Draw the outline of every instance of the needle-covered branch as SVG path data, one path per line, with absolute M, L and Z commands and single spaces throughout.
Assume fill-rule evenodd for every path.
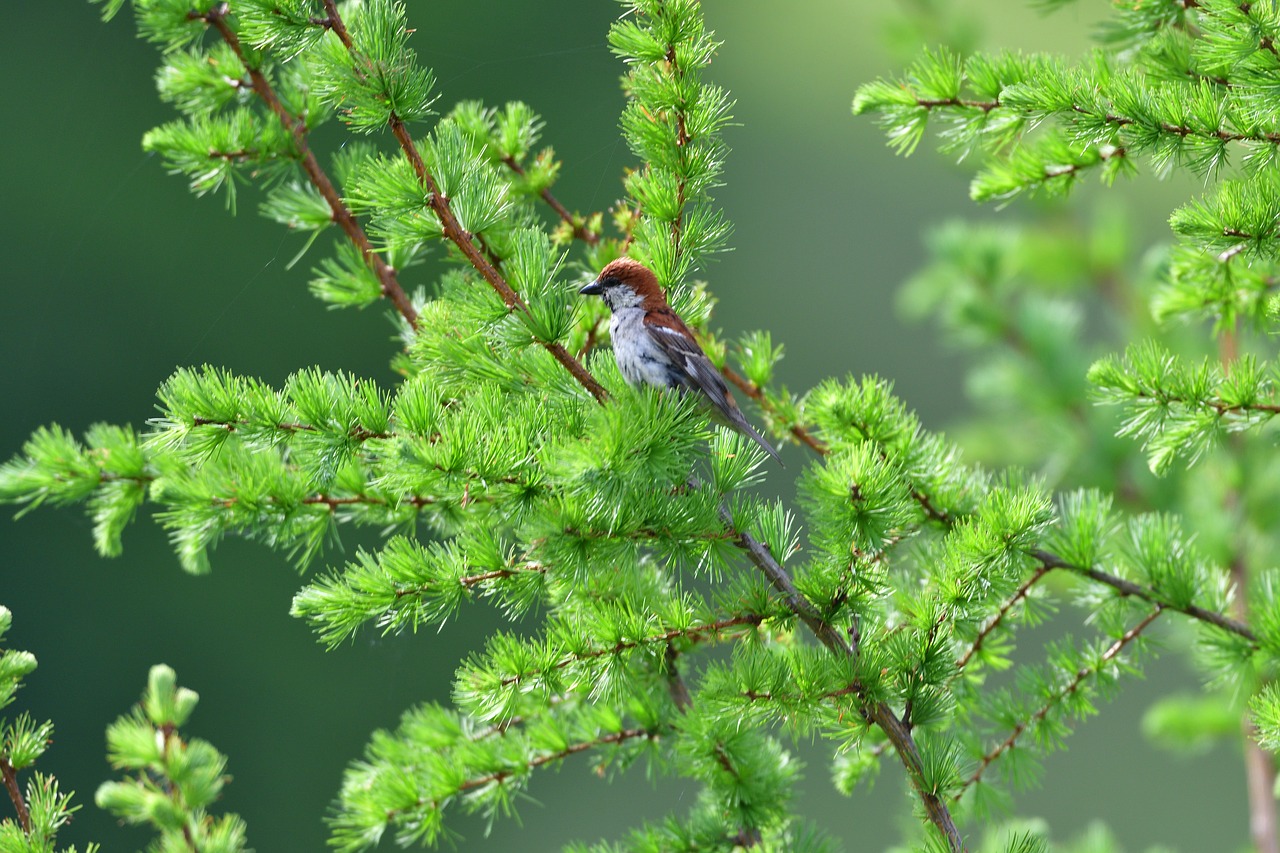
M 223 2 L 215 5 L 204 13 L 193 11 L 189 14 L 192 20 L 200 20 L 217 30 L 249 75 L 253 89 L 292 137 L 303 171 L 329 207 L 333 219 L 357 248 L 380 282 L 383 296 L 388 298 L 410 327 L 417 324 L 417 312 L 398 281 L 394 271 L 374 249 L 367 236 L 310 149 L 307 138 L 309 130 L 304 119 L 290 113 L 261 69 L 251 61 L 227 18 L 231 10 L 230 4 Z
M 1009 735 L 981 757 L 976 768 L 952 798 L 958 801 L 969 788 L 981 782 L 988 769 L 999 759 L 1018 745 L 1020 738 L 1029 732 L 1041 730 L 1052 715 L 1070 715 L 1082 717 L 1094 710 L 1086 694 L 1085 684 L 1090 680 L 1115 679 L 1111 671 L 1119 665 L 1118 657 L 1165 609 L 1158 604 L 1148 615 L 1117 638 L 1093 659 L 1086 654 L 1085 661 L 1063 685 L 1050 687 L 1044 703 L 1024 720 L 1015 725 Z M 1039 695 L 1040 691 L 1028 691 L 1033 695 Z M 1060 664 L 1056 671 L 1063 671 Z M 1047 738 L 1041 733 L 1040 740 Z
M 163 665 L 152 667 L 143 699 L 130 715 L 120 717 L 107 731 L 109 759 L 114 768 L 138 774 L 123 781 L 102 783 L 94 797 L 98 805 L 128 824 L 149 825 L 159 834 L 158 846 L 165 850 L 222 851 L 230 853 L 247 850 L 245 824 L 235 813 L 214 817 L 207 811 L 219 797 L 226 780 L 226 759 L 208 741 L 182 738 L 178 732 L 193 712 L 199 697 L 192 690 L 177 687 L 173 670 Z
M 57 835 L 80 807 L 71 803 L 75 792 L 62 793 L 56 778 L 32 769 L 51 744 L 54 728 L 51 721 L 38 722 L 25 712 L 12 720 L 0 717 L 0 785 L 13 808 L 14 818 L 6 817 L 0 820 L 0 847 L 20 853 L 76 853 L 76 847 L 57 848 Z M 0 647 L 0 711 L 11 704 L 24 679 L 37 668 L 36 658 L 29 652 Z M 12 613 L 0 604 L 0 642 L 12 627 Z M 90 843 L 84 853 L 97 853 L 98 846 Z M 24 773 L 30 773 L 25 785 L 18 775 Z

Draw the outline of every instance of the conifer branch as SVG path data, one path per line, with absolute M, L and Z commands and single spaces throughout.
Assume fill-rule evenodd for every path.
M 469 589 L 492 580 L 505 579 L 526 574 L 546 574 L 547 568 L 544 564 L 530 562 L 519 568 L 498 569 L 462 577 L 456 581 L 459 585 Z M 396 590 L 397 597 L 424 592 L 422 588 L 408 590 Z
M 435 180 L 428 170 L 402 119 L 392 110 L 388 123 L 390 130 L 410 163 L 427 197 L 427 204 L 440 222 L 444 237 L 454 244 L 495 291 L 510 310 L 530 313 L 527 304 L 513 289 L 478 245 L 479 237 L 464 229 L 450 207 L 449 199 L 441 193 Z M 604 388 L 559 342 L 537 340 L 598 402 L 603 403 L 610 396 Z M 367 64 L 369 59 L 358 54 L 337 7 L 336 0 L 324 0 L 330 27 L 356 61 Z
M 1079 689 L 1085 680 L 1099 672 L 1106 665 L 1110 663 L 1153 622 L 1167 608 L 1162 604 L 1157 604 L 1149 614 L 1113 642 L 1093 666 L 1080 668 L 1071 680 L 1041 706 L 1027 721 L 1018 723 L 1006 739 L 985 755 L 972 775 L 964 781 L 959 790 L 951 798 L 957 801 L 968 788 L 979 782 L 989 767 L 1003 754 L 1014 747 L 1021 736 L 1034 725 L 1044 720 L 1049 713 L 1064 700 Z
M 26 803 L 17 780 L 16 769 L 6 758 L 0 757 L 0 774 L 5 788 L 18 816 L 19 823 L 24 833 L 30 835 L 32 828 L 30 814 Z
M 435 799 L 418 799 L 412 808 L 438 810 L 459 794 L 493 785 L 501 785 L 509 779 L 531 770 L 597 747 L 616 745 L 639 738 L 657 739 L 665 733 L 666 728 L 630 728 L 593 739 L 570 744 L 562 749 L 534 757 L 520 767 L 500 770 L 463 780 L 450 793 Z M 388 823 L 411 809 L 401 808 L 388 810 L 385 818 Z
M 543 188 L 539 194 L 544 201 L 562 221 L 571 228 L 573 237 L 580 240 L 593 247 L 598 245 L 600 241 L 600 235 L 587 228 L 583 222 L 579 222 L 575 216 L 552 194 L 549 188 Z M 510 155 L 505 155 L 501 158 L 503 163 L 520 177 L 526 176 L 526 170 Z
M 1251 834 L 1257 853 L 1280 853 L 1280 830 L 1277 826 L 1276 783 L 1276 768 L 1273 756 L 1258 743 L 1251 711 L 1246 710 L 1241 717 L 1241 722 Z M 1228 487 L 1223 500 L 1224 508 L 1233 518 L 1237 539 L 1232 544 L 1233 553 L 1229 562 L 1229 571 L 1238 593 L 1233 603 L 1236 615 L 1242 620 L 1248 617 L 1250 574 L 1245 547 L 1242 541 L 1241 484 L 1234 482 Z M 1238 329 L 1234 324 L 1223 332 L 1219 340 L 1219 354 L 1224 374 L 1229 374 L 1238 361 L 1239 353 Z M 1230 445 L 1237 467 L 1242 467 L 1239 436 L 1233 436 Z
M 1247 133 L 1211 127 L 1201 128 L 1161 121 L 1157 123 L 1147 122 L 1137 118 L 1106 112 L 1100 114 L 1074 102 L 1069 108 L 1074 112 L 1094 118 L 1116 127 L 1126 127 L 1132 125 L 1140 125 L 1181 137 L 1197 137 L 1225 142 L 1265 142 L 1275 145 L 1280 143 L 1280 133 L 1269 132 Z
M 209 426 L 223 427 L 227 432 L 235 432 L 243 427 L 261 427 L 262 425 L 243 419 L 233 421 L 195 416 L 191 420 L 192 427 Z M 370 431 L 356 424 L 348 429 L 345 436 L 359 442 L 363 442 L 375 439 L 392 439 L 398 437 L 395 433 Z M 297 422 L 282 422 L 271 424 L 271 428 L 286 433 L 317 433 L 330 432 L 312 424 Z
M 1030 593 L 1032 587 L 1052 569 L 1048 566 L 1042 564 L 1002 605 L 993 618 L 982 628 L 969 648 L 956 663 L 957 672 L 962 671 L 973 657 L 980 652 L 986 640 L 992 632 L 998 629 L 1010 611 Z
M 611 646 L 574 652 L 569 656 L 541 669 L 502 678 L 499 684 L 504 687 L 524 681 L 529 675 L 564 669 L 574 664 L 609 655 L 617 655 L 632 649 L 664 643 L 668 644 L 674 640 L 681 639 L 693 642 L 701 642 L 710 639 L 719 639 L 721 634 L 730 629 L 746 625 L 757 626 L 765 620 L 765 615 L 748 613 L 700 625 L 674 629 L 658 634 L 631 640 L 621 640 Z
M 679 652 L 672 641 L 668 641 L 664 655 L 664 664 L 669 693 L 675 706 L 680 713 L 685 713 L 692 705 L 693 701 L 687 685 L 681 676 L 678 667 Z
M 930 111 L 943 108 L 959 108 L 974 109 L 986 113 L 1003 106 L 998 98 L 986 101 L 968 100 L 957 97 L 935 99 L 915 98 L 915 105 Z
M 298 151 L 301 165 L 308 178 L 328 204 L 334 220 L 358 249 L 378 279 L 383 296 L 390 300 L 398 312 L 411 327 L 417 326 L 417 313 L 397 279 L 395 272 L 373 248 L 367 236 L 310 149 L 307 140 L 308 129 L 304 120 L 290 114 L 263 73 L 249 62 L 237 35 L 225 19 L 230 11 L 229 3 L 222 2 L 203 14 L 193 11 L 187 14 L 192 20 L 201 20 L 215 28 L 235 54 L 250 77 L 253 90 L 275 115 L 290 134 Z
M 953 852 L 965 850 L 963 841 L 944 801 L 924 781 L 923 763 L 910 729 L 885 702 L 867 702 L 864 687 L 855 680 L 851 689 L 862 701 L 862 712 L 866 719 L 881 728 L 894 747 L 907 772 L 911 784 L 922 803 L 930 821 L 942 832 Z M 824 646 L 841 658 L 853 658 L 854 651 L 841 632 L 823 618 L 816 608 L 795 586 L 789 574 L 774 557 L 766 546 L 744 533 L 740 535 L 739 545 L 770 582 L 783 596 L 789 608 L 805 623 Z M 733 528 L 733 520 L 727 509 L 722 508 L 721 512 L 727 526 Z
M 780 417 L 781 413 L 777 406 L 773 403 L 760 386 L 740 374 L 726 363 L 721 369 L 722 375 L 749 398 L 756 402 L 765 412 L 775 417 Z M 827 446 L 799 421 L 786 424 L 787 431 L 800 442 L 806 445 L 814 452 L 824 457 L 828 451 Z
M 1247 624 L 1226 615 L 1191 604 L 1179 606 L 1165 600 L 1157 590 L 1142 586 L 1093 567 L 1073 564 L 1057 555 L 1043 550 L 1034 550 L 1028 553 L 1048 569 L 1065 569 L 1115 589 L 1123 596 L 1130 596 L 1144 600 L 1160 608 L 1173 610 L 1242 637 L 1257 649 L 1260 640 Z
M 510 286 L 492 263 L 488 260 L 477 246 L 473 236 L 463 228 L 450 208 L 448 199 L 440 193 L 434 179 L 427 170 L 403 122 L 392 113 L 391 130 L 412 165 L 427 196 L 428 205 L 440 220 L 444 236 L 456 245 L 471 264 L 498 294 L 509 309 L 529 313 L 528 305 Z M 540 344 L 599 402 L 604 403 L 608 398 L 608 392 L 559 342 L 538 340 Z

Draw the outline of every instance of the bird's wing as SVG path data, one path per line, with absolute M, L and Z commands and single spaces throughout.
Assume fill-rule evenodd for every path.
M 686 389 L 700 391 L 721 414 L 726 421 L 739 431 L 747 435 L 781 464 L 781 459 L 776 449 L 753 428 L 742 413 L 718 370 L 690 335 L 664 325 L 650 324 L 648 328 L 654 340 L 669 358 L 671 364 L 681 372 L 680 383 Z
M 731 396 L 726 384 L 721 375 L 693 338 L 679 330 L 656 324 L 648 327 L 655 341 L 681 373 L 681 384 L 690 390 L 697 390 L 706 395 L 710 402 L 728 418 L 735 423 L 742 419 L 738 406 Z

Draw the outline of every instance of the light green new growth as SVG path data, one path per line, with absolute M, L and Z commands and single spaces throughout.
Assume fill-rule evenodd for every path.
M 216 818 L 207 813 L 227 780 L 225 773 L 226 759 L 208 742 L 197 739 L 183 741 L 178 731 L 193 713 L 199 697 L 194 691 L 176 686 L 175 672 L 165 665 L 152 666 L 141 703 L 128 715 L 120 717 L 107 730 L 108 758 L 113 767 L 136 775 L 119 782 L 104 782 L 97 790 L 94 802 L 126 823 L 150 825 L 158 835 L 146 850 L 156 853 L 174 850 L 197 850 L 203 853 L 240 853 L 247 850 L 244 822 L 234 813 Z
M 313 268 L 312 293 L 335 308 L 389 303 L 403 349 L 391 357 L 403 380 L 388 388 L 348 374 L 301 368 L 279 388 L 214 367 L 180 368 L 158 391 L 160 413 L 143 431 L 98 425 L 80 439 L 55 426 L 41 429 L 0 472 L 0 499 L 25 505 L 87 503 L 99 552 L 113 556 L 139 507 L 151 506 L 187 572 L 209 571 L 211 550 L 227 535 L 259 540 L 309 570 L 347 524 L 382 532 L 382 542 L 309 577 L 291 607 L 329 648 L 370 630 L 392 634 L 440 625 L 483 596 L 513 622 L 460 662 L 451 706 L 412 707 L 348 766 L 330 820 L 332 846 L 341 851 L 449 841 L 454 811 L 509 817 L 543 768 L 585 763 L 606 776 L 642 763 L 653 777 L 693 779 L 699 793 L 681 812 L 582 851 L 835 850 L 834 844 L 792 811 L 800 765 L 787 743 L 817 736 L 837 788 L 851 796 L 887 762 L 919 819 L 911 850 L 1049 851 L 1045 827 L 1022 823 L 984 832 L 1012 790 L 1038 778 L 1039 762 L 1136 671 L 1152 624 L 1181 620 L 1216 679 L 1253 689 L 1280 653 L 1280 619 L 1270 575 L 1224 572 L 1251 556 L 1233 549 L 1228 521 L 1206 532 L 1169 509 L 1208 519 L 1133 477 L 1114 429 L 1084 398 L 1086 366 L 1108 349 L 1081 344 L 1082 292 L 1116 281 L 1127 252 L 1121 228 L 1098 226 L 1083 253 L 1059 233 L 950 227 L 933 236 L 934 261 L 906 298 L 982 354 L 1005 347 L 976 378 L 1012 435 L 1053 435 L 1054 458 L 1018 458 L 1034 475 L 968 461 L 957 443 L 925 428 L 883 378 L 829 378 L 801 395 L 771 384 L 783 348 L 762 331 L 726 345 L 710 329 L 712 300 L 698 274 L 732 229 L 711 195 L 723 174 L 732 98 L 704 77 L 718 45 L 695 0 L 625 1 L 607 42 L 626 67 L 622 133 L 636 159 L 610 217 L 570 211 L 550 192 L 563 167 L 540 141 L 543 122 L 527 104 L 442 106 L 432 71 L 411 49 L 403 4 L 389 0 L 133 0 L 140 32 L 162 49 L 159 90 L 180 116 L 144 139 L 199 194 L 253 182 L 267 189 L 261 213 L 315 244 L 332 225 L 338 242 Z M 1174 215 L 1181 239 L 1156 300 L 1161 318 L 1212 316 L 1235 347 L 1241 321 L 1269 327 L 1276 224 L 1264 216 L 1278 140 L 1264 95 L 1275 57 L 1254 50 L 1276 25 L 1268 11 L 1172 1 L 1117 15 L 1116 44 L 1074 67 L 1048 56 L 925 54 L 902 79 L 863 86 L 854 111 L 877 113 L 898 151 L 915 150 L 930 122 L 942 120 L 945 150 L 990 158 L 972 185 L 975 198 L 1008 201 L 1026 193 L 1064 194 L 1081 175 L 1188 169 L 1213 181 L 1237 149 L 1246 156 L 1242 176 Z M 648 264 L 722 371 L 778 436 L 803 444 L 794 509 L 753 491 L 772 469 L 752 442 L 708 424 L 691 400 L 627 387 L 607 350 L 607 309 L 575 294 L 608 261 L 625 253 Z M 1271 419 L 1273 367 L 1235 352 L 1219 367 L 1151 344 L 1096 362 L 1087 375 L 1098 394 L 1129 412 L 1122 433 L 1140 438 L 1159 472 Z M 112 763 L 139 775 L 98 789 L 98 802 L 121 816 L 202 850 L 242 850 L 243 823 L 206 814 L 222 783 L 225 759 L 206 743 L 176 737 L 196 699 L 157 666 L 141 708 L 109 730 Z M 1016 658 L 1019 628 L 1042 623 L 1065 604 L 1085 632 Z M 1252 703 L 1263 744 L 1275 745 L 1280 701 L 1269 686 Z M 335 116 L 357 137 L 332 154 L 313 149 L 312 128 Z M 978 448 L 998 457 L 1044 445 L 996 440 Z M 1067 850 L 1117 850 L 1098 829 Z M 1254 506 L 1241 463 L 1232 506 Z M 416 268 L 431 255 L 445 271 L 430 282 Z
M 49 721 L 38 723 L 25 711 L 11 722 L 0 715 L 0 785 L 17 815 L 0 819 L 0 850 L 4 853 L 76 853 L 76 846 L 61 848 L 57 846 L 57 833 L 81 807 L 72 803 L 74 792 L 63 793 L 56 778 L 32 770 L 33 765 L 49 746 L 53 733 L 53 724 Z M 30 653 L 0 646 L 0 711 L 12 704 L 24 678 L 37 668 L 36 658 Z M 0 604 L 0 644 L 12 626 L 12 613 Z M 98 846 L 91 844 L 85 848 L 86 853 L 96 853 Z M 29 772 L 31 776 L 23 783 L 18 774 Z

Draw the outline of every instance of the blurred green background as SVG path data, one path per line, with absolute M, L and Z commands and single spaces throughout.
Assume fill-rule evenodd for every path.
M 141 426 L 153 413 L 154 389 L 176 366 L 208 363 L 280 383 L 295 368 L 313 364 L 393 382 L 387 363 L 394 347 L 382 312 L 329 312 L 305 292 L 311 258 L 286 271 L 302 240 L 257 216 L 254 193 L 241 193 L 239 217 L 229 217 L 220 198 L 196 199 L 139 145 L 142 132 L 172 116 L 153 94 L 153 49 L 136 39 L 128 15 L 103 26 L 95 8 L 75 0 L 7 2 L 0 52 L 9 105 L 0 140 L 0 349 L 0 453 L 7 459 L 36 426 L 54 422 L 78 432 L 97 420 Z M 107 852 L 141 847 L 146 835 L 118 827 L 92 804 L 92 791 L 109 773 L 104 758 L 104 726 L 138 699 L 149 664 L 166 661 L 203 700 L 188 729 L 228 753 L 233 780 L 222 805 L 245 816 L 258 851 L 323 850 L 324 816 L 347 762 L 358 756 L 372 728 L 393 725 L 402 710 L 427 698 L 447 701 L 452 670 L 496 620 L 480 605 L 437 634 L 385 639 L 366 632 L 356 643 L 327 654 L 286 610 L 301 580 L 280 555 L 233 540 L 219 547 L 210 577 L 184 576 L 157 526 L 143 519 L 126 536 L 125 556 L 108 562 L 94 555 L 87 519 L 75 508 L 0 519 L 0 601 L 16 614 L 9 645 L 36 653 L 41 663 L 14 707 L 56 721 L 56 741 L 40 766 L 77 791 L 82 811 L 60 841 L 99 840 Z M 904 325 L 893 308 L 897 286 L 922 264 L 921 231 L 954 216 L 1016 220 L 1026 209 L 977 209 L 966 200 L 967 172 L 924 150 L 909 161 L 892 156 L 872 122 L 849 115 L 856 85 L 901 67 L 900 56 L 884 45 L 894 4 L 706 0 L 707 22 L 726 43 L 709 72 L 738 98 L 725 186 L 717 195 L 735 226 L 734 247 L 705 273 L 721 303 L 715 320 L 729 334 L 764 326 L 788 349 L 779 378 L 798 391 L 831 374 L 875 372 L 887 376 L 930 428 L 941 429 L 963 412 L 962 365 L 926 326 Z M 617 132 L 620 68 L 603 39 L 618 6 L 604 0 L 453 0 L 409 3 L 417 50 L 437 72 L 443 109 L 463 98 L 527 100 L 546 119 L 545 137 L 566 163 L 557 194 L 571 209 L 599 210 L 621 195 L 620 169 L 631 160 Z M 1194 690 L 1195 678 L 1171 653 L 1048 761 L 1044 787 L 1016 797 L 1017 814 L 1046 817 L 1060 839 L 1075 835 L 1094 818 L 1108 822 L 1131 851 L 1157 842 L 1184 851 L 1239 849 L 1247 838 L 1243 775 L 1235 748 L 1221 747 L 1192 761 L 1146 747 L 1137 729 L 1143 707 L 1173 681 Z M 607 785 L 572 758 L 557 771 L 540 773 L 516 821 L 457 820 L 461 850 L 547 850 L 574 839 L 616 838 L 627 827 L 683 807 L 696 792 L 678 783 L 651 784 L 640 767 Z M 799 744 L 809 768 L 798 807 L 855 851 L 878 851 L 897 840 L 907 813 L 899 769 L 890 761 L 875 789 L 842 799 L 827 781 L 824 744 Z M 1077 4 L 1047 19 L 1016 3 L 974 0 L 948 8 L 971 21 L 983 45 L 1078 53 L 1105 4 Z M 1142 177 L 1120 190 L 1143 242 L 1167 240 L 1165 218 L 1180 192 Z M 786 478 L 798 473 L 802 455 L 790 449 Z M 343 131 L 330 125 L 322 139 L 339 144 Z

